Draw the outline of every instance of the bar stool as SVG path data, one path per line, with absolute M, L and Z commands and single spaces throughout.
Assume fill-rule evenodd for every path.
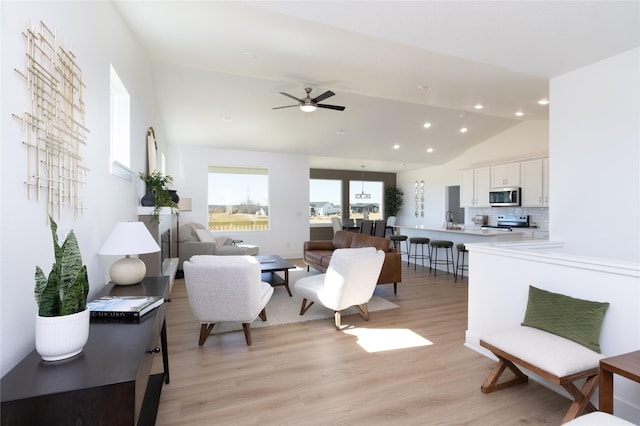
M 409 267 L 410 259 L 413 258 L 414 260 L 414 270 L 418 269 L 417 268 L 417 263 L 420 259 L 423 267 L 424 267 L 424 260 L 427 259 L 431 260 L 431 255 L 430 251 L 429 246 L 430 239 L 425 237 L 410 237 L 409 240 L 409 248 L 407 264 Z M 427 245 L 428 252 L 426 256 L 424 253 L 424 246 Z M 418 246 L 422 247 L 421 248 L 421 254 L 418 254 Z M 415 245 L 414 249 L 410 248 Z M 414 254 L 410 254 L 413 250 Z
M 454 269 L 454 275 L 455 273 L 455 268 L 452 248 L 454 242 L 446 240 L 432 240 L 430 243 L 431 249 L 430 272 L 433 264 L 434 273 L 434 277 L 436 276 L 437 266 L 438 264 L 442 264 L 447 266 L 447 273 L 449 273 L 449 265 L 452 265 L 452 269 Z M 438 260 L 438 249 L 444 249 L 446 256 L 446 260 Z M 449 250 L 451 253 L 451 259 L 449 259 Z
M 405 253 L 408 257 L 409 252 L 409 248 L 408 237 L 405 235 L 392 235 L 388 237 L 391 242 L 393 242 L 394 248 L 396 248 L 400 254 L 401 256 Z M 405 244 L 406 250 L 402 250 L 402 243 L 404 240 Z
M 457 251 L 457 262 L 454 282 L 457 282 L 458 271 L 460 271 L 463 279 L 464 279 L 464 271 L 468 271 L 468 264 L 465 263 L 465 254 L 469 253 L 466 248 L 464 243 L 460 243 L 456 245 Z M 460 262 L 460 256 L 462 253 L 462 262 Z

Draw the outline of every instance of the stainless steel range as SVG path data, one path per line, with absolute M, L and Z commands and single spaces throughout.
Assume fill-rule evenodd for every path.
M 497 215 L 497 225 L 483 225 L 480 229 L 494 229 L 503 230 L 508 232 L 512 230 L 512 228 L 518 228 L 529 227 L 529 216 L 527 215 L 520 216 L 516 215 Z

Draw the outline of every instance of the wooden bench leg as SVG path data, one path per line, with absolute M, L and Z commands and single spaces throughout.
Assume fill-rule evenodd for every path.
M 586 412 L 592 412 L 597 411 L 595 407 L 590 401 L 590 400 L 598 385 L 598 373 L 587 378 L 581 389 L 580 389 L 572 382 L 562 383 L 563 388 L 567 390 L 574 400 L 562 421 L 563 424 L 581 415 Z
M 498 355 L 499 361 L 489 375 L 481 387 L 481 391 L 486 394 L 527 382 L 529 377 L 523 373 L 517 366 L 510 361 Z M 506 368 L 512 371 L 515 376 L 514 378 L 501 383 L 497 383 L 501 375 L 502 375 Z

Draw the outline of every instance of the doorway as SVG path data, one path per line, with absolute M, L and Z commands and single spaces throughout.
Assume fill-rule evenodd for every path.
M 460 208 L 460 185 L 450 186 L 446 187 L 446 204 L 446 211 L 451 211 L 453 214 L 453 221 L 458 224 L 464 224 L 464 208 Z

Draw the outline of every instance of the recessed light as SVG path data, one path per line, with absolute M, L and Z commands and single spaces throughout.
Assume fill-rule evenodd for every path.
M 245 56 L 252 59 L 257 57 L 258 55 L 254 53 L 250 52 L 247 52 L 243 53 Z
M 469 130 L 465 127 L 461 128 L 460 127 L 460 131 L 461 133 L 465 133 Z
M 427 153 L 431 153 L 435 150 L 433 148 L 427 148 Z
M 335 132 L 338 134 L 343 134 L 346 132 L 342 129 L 340 129 Z
M 474 106 L 474 107 L 476 110 L 480 110 L 484 108 L 485 107 L 481 104 L 479 103 Z
M 417 87 L 421 90 L 431 90 L 432 88 L 431 86 L 427 85 L 420 85 Z
M 545 98 L 538 100 L 538 104 L 543 105 L 547 105 L 549 104 L 549 100 Z
M 396 150 L 400 148 L 400 145 L 398 144 L 394 144 L 393 147 L 393 149 L 397 149 Z
M 429 128 L 431 127 L 431 123 L 429 122 L 425 122 L 423 125 L 424 128 Z
M 520 117 L 524 115 L 525 114 L 521 111 L 519 111 L 514 114 L 519 117 Z

